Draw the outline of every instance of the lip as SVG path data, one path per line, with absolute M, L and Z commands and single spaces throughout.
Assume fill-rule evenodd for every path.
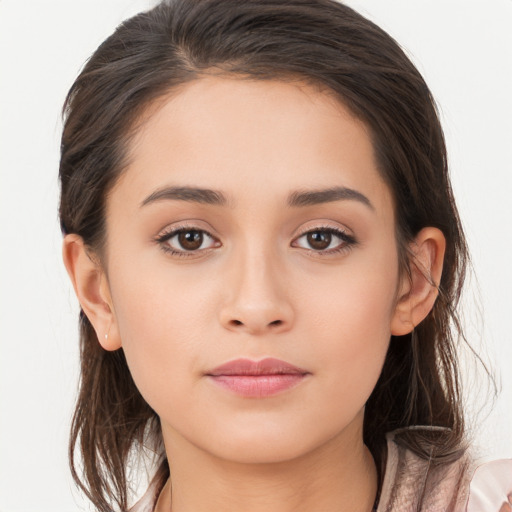
M 214 383 L 243 397 L 262 398 L 274 395 L 289 389 L 299 384 L 310 372 L 281 360 L 273 358 L 267 358 L 259 361 L 255 361 L 247 359 L 238 359 L 230 361 L 210 371 L 205 375 Z

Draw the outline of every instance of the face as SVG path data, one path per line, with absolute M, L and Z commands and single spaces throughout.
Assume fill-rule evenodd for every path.
M 166 444 L 185 443 L 224 459 L 257 462 L 287 460 L 303 455 L 334 439 L 360 438 L 364 406 L 378 379 L 389 343 L 399 278 L 393 206 L 390 192 L 378 172 L 367 128 L 334 98 L 307 85 L 210 77 L 197 80 L 153 107 L 131 145 L 129 165 L 109 196 L 107 208 L 107 255 L 105 265 L 114 324 L 135 382 L 146 400 L 160 417 Z

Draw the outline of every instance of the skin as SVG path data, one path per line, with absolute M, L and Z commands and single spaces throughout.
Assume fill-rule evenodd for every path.
M 190 511 L 371 511 L 377 488 L 376 467 L 362 437 L 364 406 L 379 377 L 391 336 L 409 333 L 429 312 L 438 293 L 424 274 L 440 281 L 445 238 L 436 228 L 424 228 L 410 247 L 415 255 L 411 281 L 399 272 L 392 194 L 378 172 L 367 127 L 329 94 L 304 84 L 206 76 L 158 102 L 147 113 L 130 148 L 129 165 L 110 194 L 107 205 L 107 245 L 103 262 L 87 253 L 80 238 L 71 234 L 64 240 L 64 259 L 82 306 L 106 350 L 124 349 L 133 378 L 145 399 L 159 415 L 172 476 L 172 505 L 169 483 L 161 495 L 157 510 Z M 240 357 L 256 360 L 274 356 L 309 372 L 297 386 L 268 398 L 244 398 L 214 384 L 206 374 L 219 365 Z M 288 205 L 293 193 L 331 189 L 342 186 L 362 195 L 301 206 Z M 226 198 L 222 205 L 172 198 L 160 192 L 167 187 L 198 187 L 216 190 Z M 199 249 L 185 251 L 177 236 L 164 241 L 177 228 L 207 232 Z M 306 233 L 332 238 L 327 250 L 313 246 Z M 328 230 L 339 230 L 343 235 L 329 235 Z M 169 253 L 169 247 L 181 251 L 181 255 Z

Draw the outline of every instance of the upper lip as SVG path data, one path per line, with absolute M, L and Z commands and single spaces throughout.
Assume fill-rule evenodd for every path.
M 210 376 L 231 375 L 256 376 L 264 375 L 295 374 L 303 374 L 310 373 L 303 369 L 281 360 L 273 358 L 267 358 L 257 361 L 242 358 L 230 361 L 215 368 L 206 374 Z

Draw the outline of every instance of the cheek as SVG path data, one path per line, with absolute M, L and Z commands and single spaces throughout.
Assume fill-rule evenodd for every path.
M 379 377 L 386 355 L 391 335 L 391 321 L 394 313 L 395 297 L 398 275 L 396 260 L 390 257 L 366 263 L 362 260 L 359 268 L 351 267 L 349 272 L 343 272 L 326 282 L 320 293 L 311 296 L 304 309 L 304 315 L 310 315 L 310 338 L 319 340 L 315 347 L 315 362 L 318 366 L 319 373 L 323 374 L 332 393 L 345 401 L 352 401 L 355 408 L 362 405 L 371 393 Z M 309 289 L 314 289 L 311 282 Z
M 132 376 L 141 393 L 153 408 L 161 401 L 163 395 L 171 393 L 177 396 L 187 396 L 189 387 L 204 366 L 202 356 L 211 340 L 207 337 L 212 325 L 213 289 L 212 284 L 205 286 L 199 283 L 185 279 L 180 279 L 164 269 L 153 267 L 137 273 L 132 267 L 129 273 L 124 272 L 123 267 L 119 266 L 111 276 L 112 295 L 116 316 L 123 347 Z M 122 279 L 123 275 L 131 275 L 130 279 Z

